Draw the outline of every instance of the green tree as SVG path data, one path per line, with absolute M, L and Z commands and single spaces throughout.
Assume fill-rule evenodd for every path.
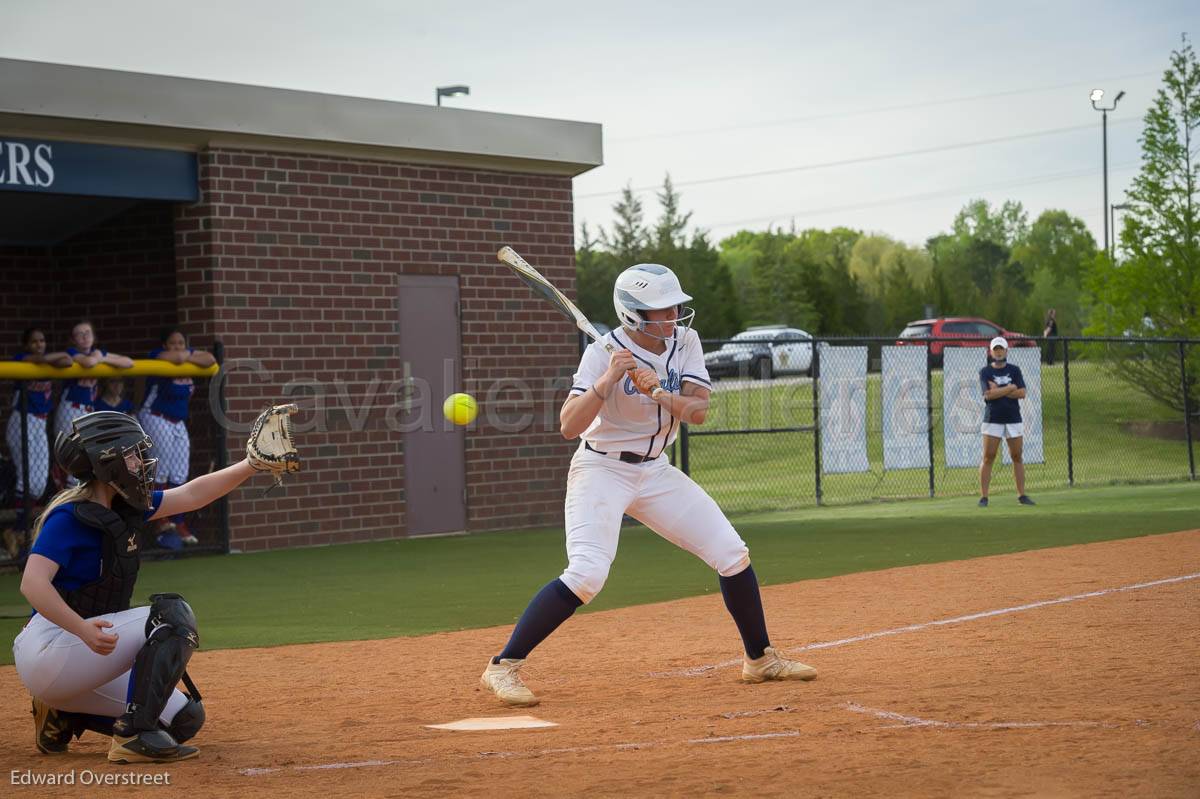
M 805 279 L 805 288 L 817 312 L 817 326 L 808 331 L 830 336 L 861 335 L 867 310 L 867 300 L 858 280 L 851 274 L 849 266 L 854 246 L 862 235 L 860 231 L 838 226 L 830 231 L 806 230 L 801 233 L 795 246 L 799 248 L 799 258 Z
M 616 318 L 612 303 L 612 288 L 620 263 L 615 256 L 603 249 L 600 240 L 591 237 L 589 226 L 585 222 L 581 226 L 581 244 L 576 253 L 576 303 L 585 316 L 594 322 L 602 322 L 611 326 L 615 325 Z
M 1145 117 L 1142 138 L 1142 167 L 1127 195 L 1131 208 L 1125 215 L 1120 240 L 1126 259 L 1117 265 L 1101 255 L 1095 261 L 1087 282 L 1096 304 L 1090 332 L 1110 335 L 1149 334 L 1161 337 L 1200 337 L 1200 199 L 1197 195 L 1200 173 L 1195 147 L 1200 119 L 1200 64 L 1191 45 L 1187 42 L 1173 52 L 1160 89 Z M 1190 408 L 1185 409 L 1177 353 L 1166 347 L 1146 347 L 1139 358 L 1123 358 L 1119 373 L 1139 389 L 1176 409 L 1194 415 L 1200 407 L 1197 391 L 1200 380 L 1200 346 L 1191 346 L 1188 361 Z
M 644 211 L 642 202 L 633 192 L 631 186 L 627 184 L 622 190 L 619 198 L 612 208 L 616 216 L 611 235 L 601 227 L 599 236 L 603 247 L 618 259 L 631 265 L 637 262 L 637 257 L 649 244 L 650 234 L 644 223 Z
M 1061 210 L 1047 210 L 1040 215 L 1031 227 L 1027 236 L 1014 247 L 1013 258 L 1023 264 L 1030 282 L 1029 291 L 1019 329 L 1039 335 L 1044 327 L 1047 309 L 1055 308 L 1060 335 L 1078 335 L 1086 325 L 1090 306 L 1082 286 L 1084 275 L 1098 253 L 1096 241 L 1083 221 Z
M 890 269 L 886 274 L 881 306 L 885 309 L 884 320 L 885 329 L 877 332 L 882 334 L 889 332 L 893 334 L 898 333 L 909 322 L 919 319 L 923 316 L 924 300 L 922 293 L 909 275 L 906 259 L 902 256 L 894 269 Z
M 865 316 L 859 322 L 859 333 L 875 335 L 894 335 L 907 323 L 920 317 L 924 310 L 921 287 L 929 281 L 932 270 L 932 260 L 925 250 L 912 247 L 883 235 L 862 235 L 856 241 L 850 255 L 849 270 L 861 288 L 866 306 Z M 898 311 L 895 305 L 898 287 L 911 286 L 912 294 L 919 299 L 915 303 L 908 296 L 902 307 L 906 310 Z M 897 274 L 901 269 L 904 273 L 902 277 Z M 911 313 L 915 306 L 916 314 Z
M 1028 216 L 1019 202 L 1006 201 L 998 208 L 993 209 L 985 200 L 977 199 L 969 202 L 957 215 L 952 227 L 955 236 L 965 240 L 987 241 L 1005 248 L 1010 249 L 1028 234 Z
M 680 205 L 681 197 L 674 189 L 669 173 L 664 178 L 663 188 L 656 194 L 662 211 L 654 229 L 654 245 L 661 248 L 668 246 L 682 248 L 687 247 L 687 228 L 693 212 L 683 213 Z
M 797 326 L 807 330 L 813 329 L 819 316 L 811 300 L 814 281 L 808 278 L 802 268 L 802 250 L 795 246 L 797 239 L 794 233 L 770 230 L 751 235 L 756 255 L 752 262 L 749 291 L 750 302 L 744 313 L 745 322 L 752 325 L 779 324 Z
M 956 216 L 950 234 L 932 237 L 926 245 L 937 278 L 926 285 L 932 289 L 936 288 L 938 314 L 984 316 L 999 324 L 1012 328 L 1021 322 L 1029 285 L 1026 266 L 1013 258 L 1013 249 L 1028 237 L 1029 227 L 1026 213 L 1019 202 L 1007 201 L 995 209 L 984 200 L 971 200 Z
M 703 231 L 689 231 L 691 213 L 682 211 L 682 200 L 667 175 L 658 196 L 662 214 L 650 227 L 645 224 L 642 203 L 627 185 L 612 208 L 616 217 L 611 233 L 601 228 L 598 237 L 593 240 L 586 225 L 582 227 L 582 244 L 577 251 L 577 279 L 579 306 L 589 318 L 616 326 L 616 319 L 612 304 L 612 287 L 620 272 L 636 263 L 658 263 L 670 267 L 679 278 L 684 290 L 693 296 L 697 330 L 710 339 L 729 337 L 741 329 L 741 310 L 734 300 L 734 289 L 729 269 Z

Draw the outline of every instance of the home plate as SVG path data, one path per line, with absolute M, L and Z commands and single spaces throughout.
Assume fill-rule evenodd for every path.
M 556 723 L 545 721 L 532 716 L 523 715 L 519 716 L 467 718 L 449 723 L 423 726 L 428 728 L 461 731 L 495 730 L 537 728 L 556 727 Z

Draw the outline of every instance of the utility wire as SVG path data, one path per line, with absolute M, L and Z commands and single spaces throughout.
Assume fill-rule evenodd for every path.
M 876 162 L 972 148 L 1006 142 L 1024 140 L 1094 129 L 1094 123 L 1031 132 L 898 152 L 859 157 L 751 172 L 737 173 L 714 177 L 672 182 L 676 188 L 711 184 L 859 164 Z M 576 195 L 575 200 L 591 199 L 621 195 L 624 189 Z M 637 186 L 631 189 L 632 193 L 637 194 L 660 189 L 660 184 Z M 1140 123 L 1139 119 L 1132 118 L 1110 122 L 1110 127 Z
M 1151 71 L 1115 77 L 1019 89 L 885 106 L 876 106 L 839 112 L 834 112 L 706 128 L 700 128 L 645 134 L 607 139 L 611 143 L 627 143 L 704 134 L 732 132 L 741 130 L 785 126 L 807 122 L 841 118 L 847 118 L 899 111 L 935 107 L 973 101 L 1023 95 L 1083 86 L 1093 86 L 1160 75 L 1162 71 Z
M 707 230 L 792 219 L 896 205 L 997 190 L 1070 180 L 1100 175 L 1101 169 L 1087 169 L 1052 174 L 1034 178 L 942 190 L 901 196 L 870 202 L 825 207 L 719 223 L 703 227 Z M 1137 167 L 1136 161 L 1109 168 L 1110 173 L 1126 171 Z

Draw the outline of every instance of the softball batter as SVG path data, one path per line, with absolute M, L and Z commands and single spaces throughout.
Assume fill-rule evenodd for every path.
M 671 542 L 699 557 L 717 572 L 725 602 L 744 643 L 743 680 L 756 683 L 768 680 L 812 680 L 817 670 L 784 657 L 770 645 L 757 581 L 745 544 L 713 499 L 662 455 L 678 434 L 678 423 L 703 424 L 711 388 L 698 335 L 688 326 L 694 312 L 682 313 L 688 300 L 672 270 L 658 264 L 640 264 L 623 271 L 614 285 L 614 305 L 622 328 L 605 336 L 617 349 L 610 357 L 601 343 L 592 343 L 585 351 L 560 415 L 561 432 L 566 439 L 583 436 L 569 468 L 565 506 L 567 568 L 535 595 L 517 624 L 505 648 L 488 663 L 480 682 L 506 704 L 528 706 L 539 702 L 518 674 L 529 653 L 580 607 L 601 592 L 616 554 L 622 517 L 628 514 Z
M 262 430 L 268 443 L 291 439 L 282 423 L 264 424 L 266 419 L 296 406 L 281 406 L 263 413 L 252 432 L 246 460 L 164 492 L 152 490 L 157 462 L 147 457 L 154 444 L 133 417 L 112 411 L 93 412 L 73 420 L 70 433 L 56 437 L 54 458 L 80 485 L 58 493 L 35 525 L 33 544 L 20 587 L 35 611 L 13 644 L 17 673 L 32 696 L 36 747 L 45 754 L 65 752 L 72 737 L 89 730 L 113 736 L 108 760 L 119 763 L 166 762 L 194 757 L 199 750 L 185 744 L 205 723 L 204 707 L 184 671 L 199 642 L 196 619 L 189 605 L 177 594 L 154 594 L 149 607 L 130 608 L 139 566 L 139 540 L 147 522 L 170 514 L 194 510 L 226 495 L 260 469 L 279 472 L 283 455 L 261 456 L 258 438 Z M 191 694 L 175 689 L 182 678 Z M 298 470 L 298 458 L 291 447 L 293 468 Z

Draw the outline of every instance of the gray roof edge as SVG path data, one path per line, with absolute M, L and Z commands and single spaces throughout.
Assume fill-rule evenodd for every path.
M 0 114 L 60 118 L 88 122 L 143 126 L 150 130 L 165 128 L 233 134 L 237 136 L 306 141 L 478 157 L 493 161 L 545 162 L 566 167 L 563 171 L 575 175 L 602 164 L 602 129 L 599 124 L 438 107 L 425 105 L 69 65 L 0 58 Z

